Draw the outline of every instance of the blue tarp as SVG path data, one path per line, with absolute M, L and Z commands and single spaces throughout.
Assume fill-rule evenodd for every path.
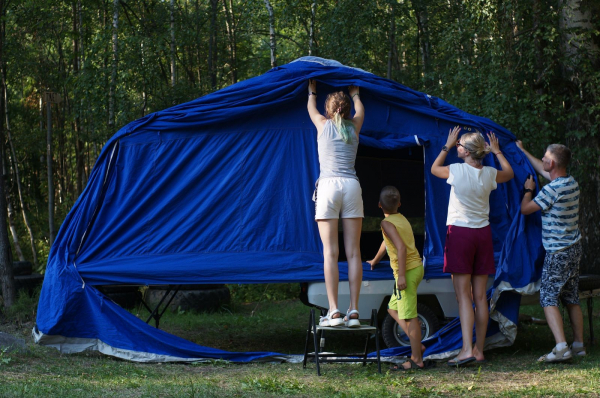
M 476 129 L 496 132 L 505 155 L 515 170 L 515 179 L 498 187 L 490 196 L 491 220 L 499 277 L 518 289 L 538 279 L 535 266 L 542 253 L 539 214 L 525 218 L 519 214 L 522 186 L 528 174 L 536 174 L 515 143 L 515 135 L 488 119 L 468 114 L 442 100 L 407 88 L 400 84 L 336 62 L 313 57 L 306 57 L 200 98 L 141 118 L 120 129 L 103 148 L 84 190 L 63 223 L 51 249 L 38 309 L 36 340 L 69 351 L 88 348 L 135 360 L 188 360 L 194 358 L 221 358 L 242 362 L 271 355 L 275 353 L 230 353 L 200 346 L 151 327 L 107 299 L 93 286 L 121 284 L 151 285 L 170 284 L 307 282 L 323 280 L 323 257 L 311 197 L 319 170 L 315 129 L 306 110 L 308 78 L 318 80 L 318 105 L 322 108 L 326 93 L 353 85 L 359 86 L 366 113 L 359 144 L 384 149 L 423 146 L 426 201 L 426 235 L 424 251 L 426 278 L 446 277 L 442 272 L 446 214 L 450 187 L 445 181 L 432 176 L 429 171 L 452 126 L 461 125 L 464 131 Z M 365 262 L 364 280 L 391 279 L 390 269 L 370 270 Z M 483 163 L 500 167 L 491 154 Z M 447 162 L 459 161 L 452 150 Z M 341 265 L 341 279 L 346 278 L 346 267 Z

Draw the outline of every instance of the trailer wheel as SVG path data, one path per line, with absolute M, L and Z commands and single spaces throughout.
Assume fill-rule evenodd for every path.
M 410 344 L 408 337 L 388 312 L 385 318 L 382 327 L 382 336 L 384 341 L 388 348 L 402 346 L 409 346 Z M 431 309 L 423 303 L 418 303 L 417 306 L 418 318 L 421 325 L 422 341 L 433 335 L 439 328 L 439 320 Z

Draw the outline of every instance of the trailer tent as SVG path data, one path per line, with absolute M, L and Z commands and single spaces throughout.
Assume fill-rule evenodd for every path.
M 33 334 L 36 341 L 68 353 L 92 350 L 134 361 L 189 361 L 213 357 L 242 362 L 277 355 L 269 352 L 235 353 L 203 347 L 149 326 L 105 297 L 95 286 L 122 284 L 149 285 L 186 284 L 306 282 L 323 280 L 322 253 L 311 197 L 319 170 L 315 129 L 306 110 L 308 78 L 318 80 L 318 105 L 322 108 L 326 93 L 353 85 L 359 86 L 367 114 L 359 142 L 363 160 L 358 165 L 367 212 L 379 217 L 376 200 L 386 170 L 392 170 L 403 197 L 403 212 L 415 210 L 424 216 L 424 260 L 427 278 L 448 277 L 442 273 L 446 213 L 450 186 L 428 172 L 452 126 L 461 125 L 464 130 L 493 131 L 498 135 L 503 152 L 515 170 L 515 179 L 499 186 L 490 198 L 492 226 L 497 267 L 493 305 L 498 326 L 490 328 L 510 344 L 514 338 L 517 309 L 512 298 L 504 303 L 505 291 L 532 292 L 540 275 L 539 262 L 543 255 L 540 216 L 521 217 L 519 210 L 522 185 L 528 174 L 536 174 L 514 143 L 515 135 L 488 119 L 468 114 L 438 98 L 409 89 L 403 85 L 333 61 L 312 57 L 306 57 L 200 98 L 135 120 L 118 131 L 103 148 L 84 190 L 63 223 L 50 252 Z M 456 328 L 446 328 L 437 336 L 433 352 L 449 351 L 456 336 Z M 371 271 L 365 262 L 364 280 L 393 278 L 387 267 Z M 489 154 L 484 164 L 499 167 L 495 158 Z M 383 163 L 405 156 L 390 169 Z M 341 263 L 340 278 L 347 278 L 345 265 Z M 455 151 L 451 151 L 448 162 L 457 160 Z

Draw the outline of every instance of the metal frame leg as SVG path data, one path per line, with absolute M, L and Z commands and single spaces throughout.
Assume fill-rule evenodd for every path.
M 315 351 L 315 359 L 317 370 L 317 376 L 321 376 L 320 370 L 319 351 L 319 337 L 317 329 L 316 324 L 315 312 L 314 309 L 311 309 L 312 324 L 313 330 L 313 335 Z
M 310 314 L 309 312 L 309 319 L 305 344 L 304 356 L 303 361 L 303 366 L 304 370 L 306 368 L 308 352 L 308 347 L 310 339 L 311 332 L 313 319 L 312 313 L 312 309 Z
M 590 339 L 590 346 L 593 346 L 595 342 L 593 328 L 593 297 L 589 297 L 587 300 L 588 321 L 589 325 Z

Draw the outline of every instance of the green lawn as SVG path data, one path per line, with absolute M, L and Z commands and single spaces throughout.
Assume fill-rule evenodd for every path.
M 30 344 L 28 353 L 0 353 L 0 397 L 25 396 L 96 397 L 115 396 L 203 397 L 208 396 L 294 396 L 387 397 L 412 396 L 600 396 L 600 356 L 597 348 L 588 346 L 588 357 L 575 359 L 571 364 L 537 365 L 536 359 L 551 349 L 553 342 L 548 326 L 529 323 L 522 323 L 514 346 L 486 352 L 488 364 L 457 370 L 440 363 L 434 370 L 402 373 L 387 371 L 388 365 L 383 365 L 384 373 L 379 376 L 373 363 L 365 367 L 353 364 L 323 364 L 321 377 L 317 377 L 314 363 L 303 369 L 301 364 L 233 364 L 222 361 L 197 364 L 141 364 L 126 362 L 94 353 L 62 355 L 56 350 Z M 161 328 L 203 345 L 234 351 L 272 351 L 297 354 L 303 353 L 306 326 L 309 309 L 296 300 L 240 304 L 213 314 L 166 314 L 161 323 Z M 335 352 L 360 350 L 364 340 L 348 337 L 336 343 L 328 338 L 326 349 Z M 30 342 L 31 320 L 19 322 L 6 322 L 0 326 L 0 330 L 22 336 Z M 538 306 L 527 306 L 521 312 L 543 319 L 543 313 Z M 595 331 L 600 334 L 599 312 L 595 310 Z M 596 299 L 595 308 L 599 308 L 600 300 Z M 586 319 L 586 339 L 589 338 Z M 140 310 L 140 317 L 147 315 Z

